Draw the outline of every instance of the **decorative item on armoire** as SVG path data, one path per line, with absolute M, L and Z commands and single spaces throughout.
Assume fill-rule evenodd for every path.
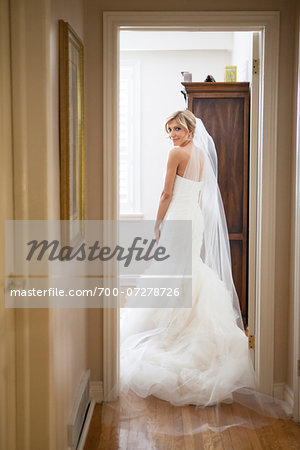
M 224 81 L 227 82 L 236 82 L 237 80 L 237 66 L 225 66 L 225 72 Z
M 181 73 L 184 78 L 184 82 L 191 82 L 192 80 L 192 73 L 186 71 L 182 71 Z
M 204 82 L 216 82 L 215 78 L 211 75 L 207 75 L 206 80 L 205 78 Z

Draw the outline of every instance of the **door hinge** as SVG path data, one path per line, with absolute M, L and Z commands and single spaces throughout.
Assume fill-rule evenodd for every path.
M 300 358 L 297 363 L 297 375 L 300 376 Z
M 259 74 L 260 66 L 260 59 L 253 59 L 253 74 Z
M 255 335 L 249 335 L 248 339 L 249 345 L 249 349 L 255 349 Z

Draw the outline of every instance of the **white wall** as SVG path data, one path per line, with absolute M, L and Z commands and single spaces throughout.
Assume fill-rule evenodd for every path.
M 212 74 L 217 81 L 224 81 L 224 66 L 231 64 L 231 52 L 214 50 L 195 50 L 189 51 L 184 50 L 180 51 L 121 51 L 121 61 L 136 59 L 140 61 L 141 85 L 141 204 L 141 210 L 144 214 L 144 219 L 155 219 L 159 200 L 163 183 L 168 153 L 171 147 L 164 129 L 165 119 L 173 112 L 180 109 L 185 109 L 185 104 L 183 96 L 180 92 L 183 88 L 181 71 L 188 71 L 193 73 L 193 81 L 203 81 L 208 74 Z
M 68 309 L 52 308 L 50 312 L 51 354 L 51 379 L 52 395 L 51 402 L 53 415 L 52 419 L 54 432 L 53 439 L 53 449 L 58 450 L 65 450 L 67 446 L 67 425 L 76 396 L 78 387 L 84 373 L 89 367 L 87 362 L 88 348 L 87 341 L 89 329 L 88 318 L 88 311 L 81 308 Z M 48 156 L 48 167 L 49 177 L 48 188 L 49 192 L 48 199 L 49 219 L 58 219 L 60 214 L 59 167 L 59 75 L 59 45 L 58 20 L 62 19 L 69 23 L 85 45 L 84 35 L 83 0 L 51 0 L 50 21 L 50 33 L 49 37 L 50 47 L 50 59 L 49 63 L 50 71 L 51 93 L 49 104 L 51 151 Z
M 184 31 L 180 32 L 176 31 L 125 31 L 120 31 L 120 51 L 131 50 L 131 51 L 160 50 L 177 50 L 223 50 L 232 51 L 234 32 L 189 32 Z
M 232 55 L 232 60 L 231 65 L 237 65 L 237 82 L 247 81 L 251 82 L 252 78 L 252 40 L 253 32 L 233 32 Z
M 144 214 L 144 219 L 155 219 L 159 199 L 163 183 L 167 158 L 170 147 L 169 141 L 164 130 L 164 123 L 169 114 L 179 109 L 185 109 L 185 102 L 181 92 L 183 78 L 180 72 L 187 71 L 192 73 L 192 81 L 204 81 L 208 74 L 212 74 L 217 82 L 224 82 L 224 67 L 228 65 L 237 65 L 237 81 L 252 81 L 252 32 L 183 32 L 123 31 L 120 34 L 120 53 L 121 63 L 127 60 L 139 61 L 140 65 L 141 123 L 141 210 Z

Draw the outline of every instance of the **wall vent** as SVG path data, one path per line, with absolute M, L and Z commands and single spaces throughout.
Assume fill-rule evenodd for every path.
M 68 445 L 70 449 L 75 450 L 78 444 L 80 436 L 84 423 L 87 411 L 90 401 L 90 369 L 83 374 L 83 375 L 79 386 L 77 390 L 70 418 L 68 422 L 67 428 L 68 438 Z

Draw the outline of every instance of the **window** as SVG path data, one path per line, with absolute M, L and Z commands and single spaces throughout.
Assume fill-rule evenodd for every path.
M 140 209 L 141 192 L 140 175 L 140 66 L 139 61 L 121 60 L 120 67 L 119 106 L 119 184 L 120 206 L 120 217 L 125 218 L 139 218 L 143 216 Z

